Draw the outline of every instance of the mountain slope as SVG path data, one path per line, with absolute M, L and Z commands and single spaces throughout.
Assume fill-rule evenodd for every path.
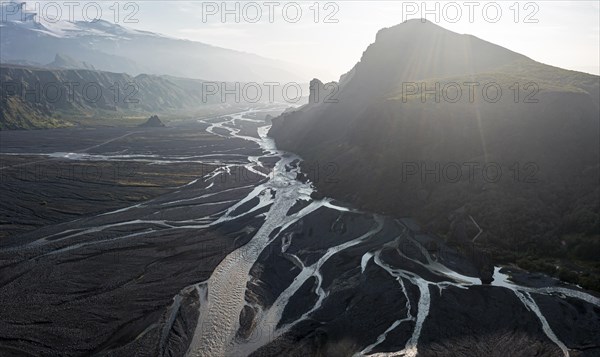
M 2 63 L 33 63 L 44 64 L 52 62 L 58 53 L 88 64 L 99 70 L 128 73 L 134 76 L 141 73 L 164 74 L 182 77 L 230 81 L 299 81 L 304 79 L 297 69 L 285 62 L 269 59 L 252 54 L 222 48 L 199 42 L 177 39 L 150 32 L 131 29 L 102 20 L 94 22 L 78 21 L 74 22 L 60 21 L 53 23 L 34 21 L 35 17 L 23 21 L 19 12 L 0 24 L 0 49 Z
M 0 130 L 11 129 L 49 128 L 70 125 L 67 119 L 103 113 L 107 117 L 111 115 L 136 113 L 140 114 L 197 108 L 202 105 L 212 103 L 207 99 L 204 104 L 199 84 L 197 89 L 184 88 L 167 78 L 143 74 L 135 77 L 125 74 L 83 69 L 51 69 L 2 65 L 0 69 L 0 101 L 1 105 L 0 118 Z
M 599 142 L 599 77 L 544 65 L 516 53 L 468 35 L 459 35 L 427 22 L 412 20 L 379 32 L 375 43 L 369 46 L 358 64 L 339 81 L 338 103 L 313 103 L 275 119 L 270 134 L 281 148 L 299 153 L 306 160 L 306 167 L 330 167 L 315 184 L 323 194 L 355 202 L 366 207 L 398 216 L 414 216 L 427 225 L 429 229 L 466 248 L 477 232 L 474 220 L 485 231 L 476 242 L 497 259 L 536 261 L 552 274 L 557 272 L 548 261 L 565 269 L 586 270 L 576 266 L 563 266 L 560 260 L 566 257 L 585 261 L 581 252 L 597 249 L 600 227 L 598 178 Z M 437 90 L 440 100 L 436 101 L 434 93 L 421 97 L 421 89 L 432 90 L 441 87 L 458 84 L 464 94 L 454 102 L 457 92 Z M 493 88 L 486 99 L 482 90 L 487 85 L 501 87 L 502 95 L 496 100 Z M 479 82 L 472 99 L 468 94 L 467 82 Z M 600 289 L 597 271 L 587 284 Z M 515 100 L 515 84 L 520 86 Z
M 361 118 L 360 113 L 367 106 L 379 101 L 397 97 L 403 85 L 419 84 L 425 80 L 443 82 L 444 77 L 448 83 L 452 77 L 462 85 L 465 98 L 468 88 L 461 83 L 477 80 L 472 75 L 487 73 L 491 74 L 483 84 L 500 81 L 509 86 L 514 84 L 506 81 L 506 73 L 511 74 L 517 82 L 534 82 L 554 82 L 559 88 L 568 87 L 572 89 L 580 86 L 593 97 L 597 97 L 598 89 L 597 77 L 559 69 L 554 69 L 540 64 L 524 56 L 469 35 L 461 35 L 444 29 L 431 23 L 412 20 L 399 25 L 379 31 L 375 42 L 368 47 L 361 59 L 349 73 L 343 75 L 339 83 L 339 92 L 336 96 L 338 103 L 323 103 L 303 110 L 302 121 L 289 120 L 286 132 L 295 133 L 290 139 L 291 149 L 298 137 L 311 137 L 314 142 L 324 142 L 335 139 L 344 134 L 342 129 L 351 126 L 353 121 Z M 345 123 L 341 128 L 327 127 L 326 132 L 322 130 L 325 126 L 341 120 Z M 286 145 L 286 134 L 276 135 L 279 143 Z M 509 89 L 505 86 L 505 97 L 512 95 Z M 277 133 L 278 127 L 274 126 L 273 133 Z M 526 81 L 521 76 L 529 75 Z M 313 121 L 320 124 L 306 124 Z M 426 86 L 429 90 L 436 87 Z M 328 117 L 325 122 L 321 117 Z
M 287 101 L 280 92 L 274 91 L 271 96 L 268 86 L 261 86 L 259 91 L 233 92 L 234 88 L 243 88 L 246 83 L 216 82 L 163 75 L 141 74 L 137 76 L 91 69 L 37 67 L 14 65 L 0 65 L 0 130 L 19 129 L 48 128 L 69 126 L 81 117 L 103 119 L 122 119 L 128 116 L 144 117 L 150 114 L 159 113 L 180 116 L 196 115 L 207 110 L 221 112 L 233 107 Z M 55 64 L 70 67 L 85 66 L 86 63 L 73 62 L 63 56 L 57 56 Z M 309 91 L 302 85 L 303 91 Z

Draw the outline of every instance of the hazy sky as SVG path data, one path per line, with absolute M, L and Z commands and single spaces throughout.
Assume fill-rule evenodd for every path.
M 368 45 L 373 42 L 379 29 L 401 23 L 404 19 L 422 17 L 422 10 L 431 10 L 424 16 L 429 20 L 456 32 L 471 34 L 528 56 L 538 61 L 557 66 L 596 74 L 600 73 L 599 20 L 600 0 L 563 2 L 551 1 L 521 1 L 515 7 L 515 1 L 479 2 L 475 1 L 437 2 L 428 1 L 424 8 L 421 1 L 320 1 L 316 7 L 314 1 L 287 2 L 283 1 L 227 2 L 227 9 L 234 10 L 222 22 L 223 2 L 181 1 L 138 1 L 139 11 L 133 16 L 139 23 L 123 23 L 124 15 L 133 12 L 133 8 L 121 9 L 119 23 L 126 26 L 162 33 L 169 36 L 199 41 L 219 46 L 253 53 L 310 67 L 314 77 L 324 80 L 336 80 L 357 62 Z M 105 8 L 102 19 L 111 20 L 111 12 Z M 296 16 L 298 7 L 303 10 L 301 16 Z M 107 8 L 113 1 L 101 4 Z M 120 2 L 121 8 L 128 2 Z

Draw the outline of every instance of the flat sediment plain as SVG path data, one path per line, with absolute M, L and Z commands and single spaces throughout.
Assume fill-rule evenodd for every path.
M 247 155 L 260 153 L 255 146 L 243 140 L 225 140 L 205 132 L 205 124 L 196 123 L 191 130 L 186 126 L 153 129 L 127 128 L 66 129 L 0 132 L 0 190 L 2 194 L 0 205 L 0 237 L 5 238 L 51 224 L 71 220 L 95 213 L 101 213 L 129 206 L 174 191 L 179 187 L 207 174 L 220 166 L 221 162 L 240 162 Z M 4 239 L 0 245 L 8 243 Z
M 1 132 L 0 220 L 3 235 L 0 241 L 0 355 L 15 356 L 392 356 L 521 356 L 597 356 L 600 352 L 600 298 L 580 288 L 505 267 L 495 267 L 492 284 L 482 284 L 473 263 L 438 237 L 424 232 L 413 221 L 363 211 L 314 193 L 314 185 L 302 174 L 299 156 L 278 150 L 266 134 L 270 124 L 262 118 L 274 108 L 259 108 L 225 116 L 178 122 L 167 128 L 104 128 Z
M 221 137 L 206 132 L 208 124 L 201 122 L 183 122 L 168 128 L 101 128 L 0 132 L 0 189 L 2 196 L 0 207 L 0 355 L 72 355 L 105 354 L 131 355 L 127 348 L 143 355 L 155 355 L 157 341 L 161 341 L 161 324 L 165 318 L 177 329 L 189 319 L 194 324 L 195 309 L 190 309 L 192 291 L 180 291 L 191 284 L 208 279 L 214 268 L 228 253 L 246 242 L 249 234 L 262 222 L 262 218 L 251 216 L 208 230 L 202 229 L 266 178 L 243 169 L 248 157 L 263 154 L 257 144 L 243 139 Z M 170 318 L 167 314 L 176 300 L 180 305 Z M 179 310 L 190 312 L 179 318 Z

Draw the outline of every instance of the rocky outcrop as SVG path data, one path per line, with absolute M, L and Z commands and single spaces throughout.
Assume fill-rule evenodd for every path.
M 338 83 L 334 82 L 325 83 L 325 84 L 318 79 L 314 78 L 310 83 L 309 88 L 309 100 L 307 106 L 311 106 L 316 105 L 322 103 L 333 103 L 337 102 L 336 96 L 338 89 Z
M 46 66 L 50 68 L 71 69 L 82 69 L 95 70 L 94 66 L 85 62 L 77 60 L 73 58 L 66 55 L 57 53 L 53 62 L 50 63 Z
M 161 121 L 157 115 L 152 115 L 145 123 L 138 125 L 141 127 L 155 127 L 153 128 L 161 127 L 165 127 L 166 125 Z

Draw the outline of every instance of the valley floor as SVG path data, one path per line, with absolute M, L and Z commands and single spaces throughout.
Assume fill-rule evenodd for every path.
M 0 355 L 208 356 L 329 356 L 372 355 L 408 356 L 475 355 L 498 356 L 593 356 L 600 353 L 600 299 L 595 295 L 552 279 L 496 267 L 492 284 L 482 285 L 474 265 L 409 219 L 397 219 L 360 211 L 329 198 L 316 199 L 310 182 L 301 179 L 298 156 L 278 150 L 266 134 L 268 127 L 263 114 L 284 108 L 257 108 L 237 114 L 177 123 L 168 128 L 73 129 L 27 132 L 1 132 L 0 174 L 2 234 L 0 241 Z

